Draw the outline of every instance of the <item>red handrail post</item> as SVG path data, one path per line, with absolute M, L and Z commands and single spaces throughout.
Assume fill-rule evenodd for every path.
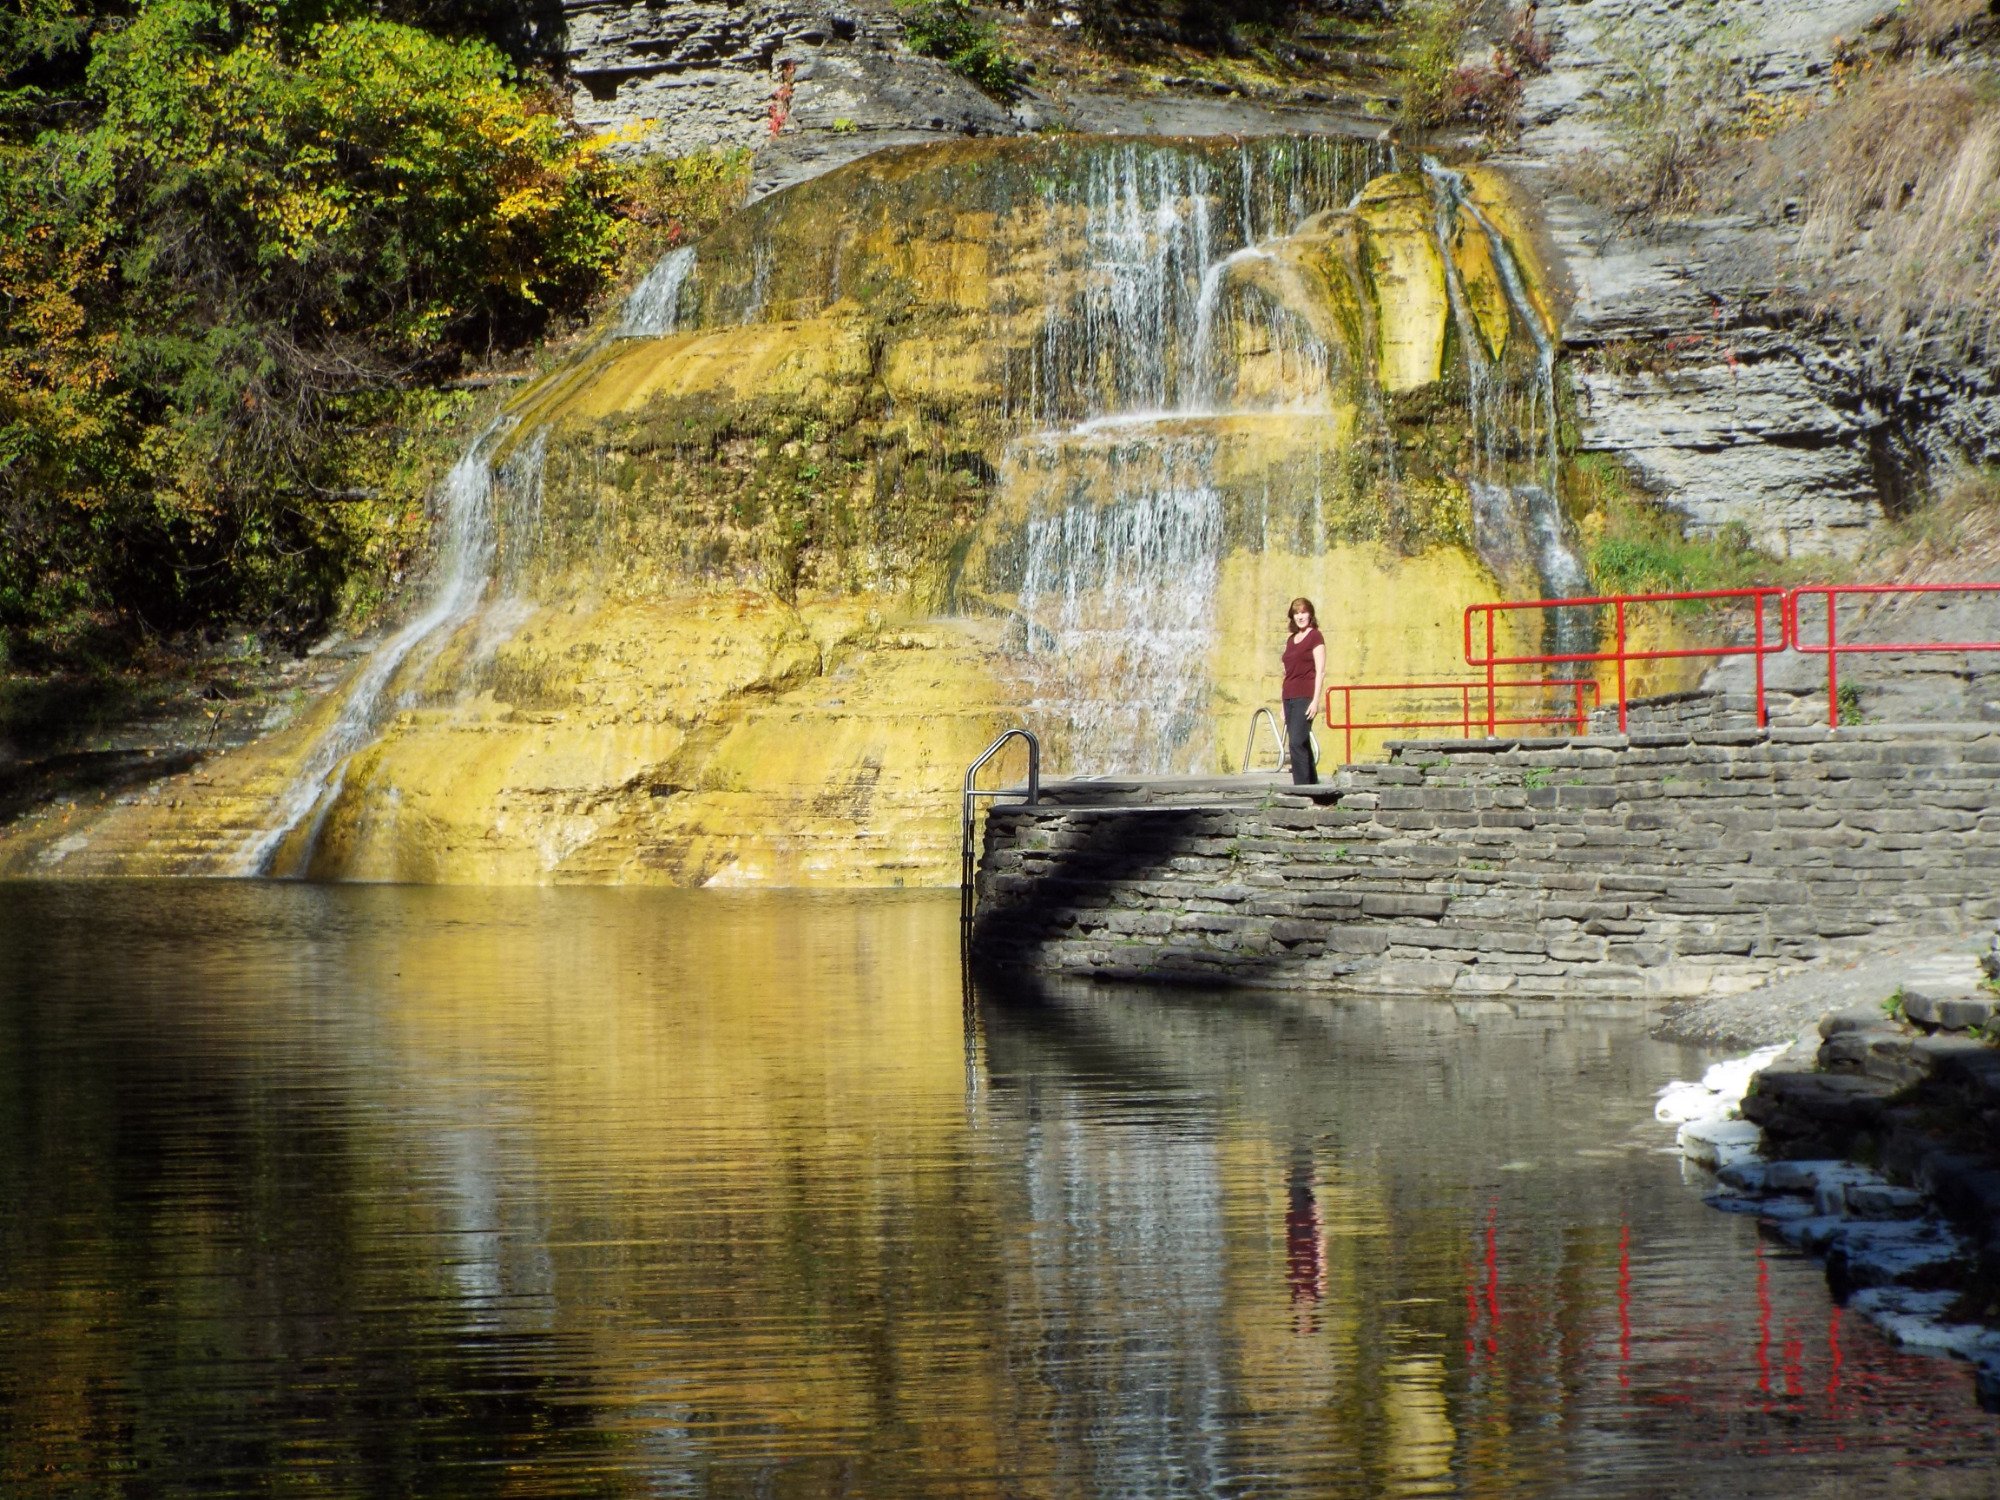
M 1496 734 L 1495 707 L 1496 662 L 1495 635 L 1495 611 L 1489 608 L 1486 612 L 1486 644 L 1487 738 L 1494 738 Z
M 1615 603 L 1615 640 L 1618 693 L 1618 715 L 1619 731 L 1621 735 L 1628 733 L 1626 653 L 1626 600 L 1621 596 Z
M 1572 684 L 1575 703 L 1575 733 L 1579 736 L 1586 734 L 1586 721 L 1583 700 L 1583 682 L 1579 680 Z
M 1830 730 L 1839 728 L 1839 710 L 1838 699 L 1835 595 L 1831 587 L 1824 592 L 1826 606 L 1829 715 L 1828 720 Z
M 1764 648 L 1765 644 L 1764 621 L 1766 596 L 1760 594 L 1754 597 L 1755 629 L 1755 678 L 1757 721 L 1759 728 L 1768 728 L 1766 704 Z
M 1344 721 L 1345 764 L 1353 765 L 1352 742 L 1353 723 L 1352 688 L 1346 686 L 1343 690 L 1344 696 Z

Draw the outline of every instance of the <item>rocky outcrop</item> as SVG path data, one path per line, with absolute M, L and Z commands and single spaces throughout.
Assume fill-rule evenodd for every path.
M 1617 151 L 1599 110 L 1621 54 L 1657 57 L 1698 43 L 1746 79 L 1772 109 L 1826 94 L 1839 50 L 1888 8 L 1879 0 L 1550 0 L 1539 12 L 1554 42 L 1550 71 L 1525 85 L 1521 139 L 1500 158 L 1543 194 L 1550 241 L 1566 269 L 1570 302 L 1562 334 L 1575 360 L 1577 407 L 1583 447 L 1621 457 L 1698 531 L 1713 533 L 1734 522 L 1777 552 L 1852 551 L 1885 513 L 1903 505 L 1931 467 L 1965 458 L 1988 462 L 2000 453 L 2000 382 L 1994 370 L 1916 343 L 1880 348 L 1820 314 L 1790 263 L 1798 204 L 1782 194 L 1731 212 L 1658 225 L 1641 236 L 1563 188 L 1563 168 L 1583 153 Z
M 781 150 L 760 175 L 764 190 L 884 146 L 957 134 L 1009 133 L 1021 128 L 1015 115 L 934 60 L 916 56 L 901 45 L 902 29 L 889 6 L 864 4 L 732 3 L 692 0 L 661 6 L 624 0 L 583 0 L 565 6 L 568 43 L 565 53 L 577 121 L 587 129 L 625 133 L 637 147 L 673 155 L 720 147 L 766 146 L 786 131 L 818 126 L 812 151 L 799 156 Z
M 696 0 L 654 5 L 636 0 L 570 0 L 564 7 L 567 42 L 564 54 L 576 120 L 586 129 L 621 134 L 631 149 L 675 155 L 716 148 L 756 149 L 752 197 L 760 197 L 886 148 L 962 136 L 1020 134 L 1052 127 L 1074 132 L 1170 135 L 1313 133 L 1380 135 L 1385 128 L 1344 85 L 1300 86 L 1281 98 L 1255 100 L 1181 80 L 1182 88 L 1130 90 L 1038 79 L 1003 102 L 904 44 L 902 23 L 888 0 L 829 0 L 822 4 L 759 0 L 745 5 Z M 1381 59 L 1349 56 L 1344 60 L 1371 77 Z

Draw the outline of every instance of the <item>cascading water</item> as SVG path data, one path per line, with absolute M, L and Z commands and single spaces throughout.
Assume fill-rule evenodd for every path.
M 1453 325 L 1464 366 L 1474 461 L 1469 480 L 1478 549 L 1497 564 L 1526 564 L 1549 599 L 1587 595 L 1589 575 L 1572 548 L 1559 496 L 1559 460 L 1554 344 L 1533 305 L 1511 246 L 1468 194 L 1463 176 L 1426 157 L 1421 164 L 1435 204 L 1434 228 Z M 1505 296 L 1508 332 L 1491 351 L 1458 268 L 1453 241 L 1467 221 L 1481 237 Z M 1552 654 L 1585 655 L 1595 648 L 1596 622 L 1590 609 L 1580 608 L 1551 611 L 1544 646 Z M 1524 360 L 1510 350 L 1513 328 L 1525 332 L 1533 354 Z
M 404 666 L 420 648 L 440 644 L 477 611 L 492 572 L 495 550 L 491 454 L 512 423 L 503 416 L 486 427 L 449 471 L 437 494 L 443 533 L 436 578 L 428 605 L 370 655 L 345 697 L 332 723 L 320 734 L 304 764 L 280 798 L 269 823 L 241 847 L 236 862 L 236 874 L 301 874 L 307 867 L 327 812 L 338 797 L 350 757 L 374 740 L 385 712 L 385 694 Z
M 540 531 L 548 432 L 540 427 L 519 441 L 497 470 L 491 457 L 515 424 L 504 414 L 482 430 L 447 474 L 436 495 L 443 529 L 436 576 L 427 606 L 370 655 L 331 724 L 323 731 L 262 829 L 243 844 L 233 862 L 236 874 L 294 876 L 308 871 L 328 816 L 341 797 L 351 757 L 375 739 L 387 715 L 409 700 L 387 696 L 392 683 L 408 669 L 415 673 L 481 610 L 496 574 L 501 530 L 509 534 L 508 565 L 513 587 L 532 553 Z M 676 331 L 683 293 L 696 269 L 696 250 L 686 246 L 666 253 L 629 295 L 615 332 L 622 337 L 659 337 Z M 491 651 L 493 640 L 482 641 L 482 655 Z
M 1208 658 L 1216 627 L 1215 590 L 1223 543 L 1223 498 L 1212 476 L 1213 442 L 1187 425 L 1225 420 L 1259 404 L 1223 381 L 1219 337 L 1254 319 L 1287 387 L 1324 385 L 1332 357 L 1324 340 L 1270 301 L 1229 291 L 1228 276 L 1269 255 L 1260 247 L 1316 213 L 1345 204 L 1386 161 L 1387 148 L 1354 143 L 1250 142 L 1225 157 L 1166 144 L 1130 145 L 1090 156 L 1085 171 L 1051 193 L 1052 259 L 1080 267 L 1072 293 L 1050 310 L 1010 393 L 1044 429 L 1013 444 L 1002 468 L 1031 497 L 1019 583 L 1022 665 L 1032 705 L 1065 767 L 1077 772 L 1190 770 L 1208 758 L 1196 735 L 1208 698 Z
M 682 293 L 695 268 L 696 252 L 693 247 L 682 247 L 668 252 L 643 278 L 628 297 L 618 331 L 623 337 L 658 337 L 672 334 L 677 330 L 679 309 Z
M 1568 551 L 1553 498 L 1553 351 L 1514 258 L 1480 205 L 1504 205 L 1504 185 L 1396 173 L 1388 146 L 1360 141 L 1139 141 L 1062 139 L 891 151 L 759 202 L 653 268 L 599 338 L 479 438 L 439 491 L 441 557 L 427 603 L 368 660 L 237 868 L 436 878 L 503 866 L 509 880 L 581 868 L 573 853 L 603 839 L 588 878 L 639 869 L 706 881 L 745 827 L 772 828 L 764 871 L 817 871 L 778 840 L 875 792 L 926 807 L 938 735 L 983 742 L 994 716 L 1024 714 L 1067 773 L 1201 771 L 1271 689 L 1270 597 L 1310 591 L 1322 600 L 1350 671 L 1409 677 L 1438 660 L 1433 601 L 1490 597 L 1494 576 L 1560 581 Z M 807 735 L 832 769 L 781 811 L 742 813 L 805 756 L 771 748 Z M 682 724 L 724 725 L 767 696 L 760 651 L 783 669 L 788 709 L 751 736 L 685 736 Z M 822 682 L 799 660 L 801 625 L 840 644 L 841 667 Z M 1463 357 L 1475 434 L 1439 400 L 1452 357 Z M 932 619 L 892 650 L 871 633 L 910 610 L 976 617 Z M 1471 557 L 1470 479 L 1487 563 Z M 885 685 L 896 714 L 856 715 Z M 395 752 L 360 755 L 382 733 Z
M 1019 604 L 1037 711 L 1060 726 L 1060 741 L 1071 760 L 1094 770 L 1096 754 L 1116 753 L 1131 769 L 1166 769 L 1193 733 L 1208 702 L 1204 666 L 1214 624 L 1213 602 L 1222 538 L 1222 501 L 1208 476 L 1209 453 L 1200 441 L 1160 442 L 1141 437 L 1110 440 L 1098 456 L 1110 478 L 1108 503 L 1083 493 L 1037 515 L 1028 523 Z M 1039 455 L 1060 464 L 1070 457 L 1056 444 Z

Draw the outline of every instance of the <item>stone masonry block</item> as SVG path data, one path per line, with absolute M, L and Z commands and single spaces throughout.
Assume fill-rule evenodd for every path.
M 1418 894 L 1367 894 L 1362 897 L 1361 908 L 1365 915 L 1373 917 L 1388 917 L 1411 916 L 1437 918 L 1442 917 L 1448 904 L 1446 897 L 1440 895 Z

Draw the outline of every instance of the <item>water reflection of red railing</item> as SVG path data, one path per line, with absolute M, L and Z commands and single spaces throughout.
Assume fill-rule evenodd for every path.
M 1344 731 L 1344 761 L 1353 762 L 1353 733 L 1358 730 L 1457 729 L 1469 740 L 1476 730 L 1490 736 L 1496 729 L 1565 726 L 1578 735 L 1587 732 L 1589 716 L 1601 699 L 1598 684 L 1590 678 L 1497 679 L 1490 675 L 1485 680 L 1339 684 L 1326 688 L 1325 716 L 1328 729 Z M 1402 711 L 1419 717 L 1355 718 L 1355 695 L 1395 693 Z M 1531 694 L 1529 701 L 1500 706 L 1499 698 Z M 1341 717 L 1335 718 L 1336 698 L 1340 702 Z M 1457 701 L 1455 715 L 1450 706 L 1454 695 Z
M 1721 1279 L 1700 1291 L 1674 1283 L 1672 1267 L 1685 1246 L 1642 1245 L 1642 1231 L 1623 1220 L 1615 1240 L 1557 1268 L 1549 1264 L 1547 1242 L 1509 1222 L 1508 1204 L 1497 1198 L 1466 1226 L 1462 1270 L 1465 1395 L 1457 1417 L 1460 1432 L 1476 1443 L 1479 1428 L 1515 1425 L 1521 1381 L 1557 1380 L 1577 1392 L 1595 1375 L 1611 1374 L 1627 1410 L 1690 1424 L 1684 1431 L 1696 1441 L 1740 1445 L 1746 1452 L 1816 1454 L 1845 1446 L 1859 1410 L 1892 1411 L 1913 1395 L 1944 1398 L 1923 1419 L 1940 1455 L 1951 1451 L 1951 1434 L 1979 1427 L 1964 1368 L 1899 1347 L 1881 1333 L 1851 1324 L 1825 1289 L 1822 1270 L 1755 1237 L 1742 1261 L 1720 1267 Z
M 1838 600 L 1849 597 L 1871 598 L 2000 593 L 2000 583 L 1967 584 L 1860 584 L 1803 586 L 1792 589 L 1785 598 L 1785 633 L 1792 649 L 1804 654 L 1827 657 L 1828 726 L 1838 727 L 1840 720 L 1838 662 L 1841 654 L 1972 653 L 2000 651 L 2000 641 L 1923 642 L 1900 640 L 1843 643 L 1838 640 Z M 1824 600 L 1824 642 L 1809 645 L 1800 634 L 1800 602 L 1811 597 Z
M 1615 666 L 1619 731 L 1626 732 L 1628 719 L 1628 662 L 1749 657 L 1754 659 L 1757 723 L 1767 724 L 1764 657 L 1784 651 L 1787 643 L 1785 589 L 1761 586 L 1752 588 L 1610 595 L 1473 604 L 1464 611 L 1464 652 L 1467 665 L 1486 668 L 1489 683 L 1499 668 L 1529 666 L 1547 667 L 1607 663 Z M 1629 606 L 1686 603 L 1724 604 L 1744 601 L 1751 605 L 1752 639 L 1747 642 L 1632 649 L 1628 637 Z M 1504 655 L 1498 649 L 1498 619 L 1503 614 L 1604 608 L 1612 612 L 1612 637 L 1609 649 Z M 1779 608 L 1776 633 L 1766 630 L 1766 602 Z M 1484 655 L 1476 654 L 1475 616 L 1482 616 Z M 1497 732 L 1498 724 L 1489 717 L 1488 735 Z

